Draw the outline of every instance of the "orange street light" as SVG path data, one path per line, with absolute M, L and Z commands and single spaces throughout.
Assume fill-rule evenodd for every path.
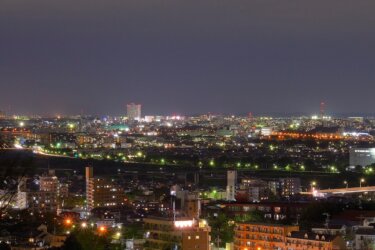
M 71 225 L 72 224 L 72 220 L 68 218 L 69 219 L 67 219 L 63 222 L 67 225 Z
M 100 234 L 101 233 L 105 233 L 107 230 L 105 226 L 100 226 L 99 229 Z

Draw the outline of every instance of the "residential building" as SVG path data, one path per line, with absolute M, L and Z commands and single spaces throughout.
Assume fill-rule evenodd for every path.
M 285 245 L 284 249 L 291 250 L 308 250 L 306 249 L 313 250 L 346 250 L 346 245 L 344 239 L 339 235 L 317 234 L 318 233 L 310 232 L 295 231 L 293 232 L 289 232 L 286 238 Z
M 272 219 L 276 221 L 278 220 L 287 219 L 296 221 L 298 217 L 302 212 L 304 208 L 308 206 L 308 203 L 292 202 L 262 202 L 258 203 L 248 202 L 232 202 L 228 203 L 221 203 L 220 205 L 225 213 L 231 216 L 243 215 L 255 210 L 260 211 L 264 214 L 266 218 Z M 210 209 L 206 209 L 205 213 L 210 213 Z
M 230 201 L 234 201 L 235 199 L 236 190 L 237 180 L 237 171 L 235 170 L 228 170 L 227 173 L 227 186 L 226 190 L 227 194 L 227 200 Z
M 360 166 L 364 167 L 372 164 L 375 163 L 375 148 L 351 148 L 349 152 L 349 161 L 350 166 Z
M 372 227 L 360 227 L 355 231 L 354 242 L 354 246 L 353 246 L 355 250 L 361 250 L 374 249 L 373 247 L 375 243 L 375 229 Z
M 281 178 L 279 179 L 280 185 L 280 195 L 283 197 L 288 197 L 293 196 L 301 192 L 301 183 L 299 178 Z
M 195 249 L 206 250 L 210 250 L 210 228 L 205 221 L 199 221 L 189 218 L 179 218 L 175 220 L 173 218 L 155 217 L 144 218 L 146 233 L 146 242 L 144 246 L 144 250 L 174 249 L 189 250 Z
M 37 190 L 32 190 L 27 187 L 26 183 L 27 179 L 21 180 L 18 186 L 17 194 L 15 198 L 15 208 L 20 209 L 29 209 L 37 211 L 52 212 L 56 212 L 58 208 L 58 191 L 57 193 L 58 186 L 58 182 L 57 178 L 48 178 L 49 181 L 43 181 L 42 185 L 43 189 Z
M 268 186 L 267 182 L 259 179 L 254 179 L 246 178 L 241 180 L 240 188 L 237 192 L 236 196 L 236 200 L 240 201 L 251 202 L 259 202 L 264 200 L 268 200 L 270 195 L 271 191 Z
M 284 249 L 285 245 L 285 241 L 287 236 L 290 232 L 299 230 L 299 226 L 284 225 L 261 223 L 238 223 L 235 227 L 234 246 L 234 250 L 256 250 L 260 249 L 265 250 Z
M 55 175 L 55 171 L 53 170 L 49 170 L 47 175 L 40 176 L 39 179 L 39 190 L 45 192 L 55 192 L 57 195 L 59 192 L 59 181 L 57 177 Z
M 86 167 L 86 198 L 87 202 L 88 210 L 90 210 L 96 207 L 104 207 L 117 206 L 124 205 L 126 200 L 125 192 L 124 192 L 123 188 L 118 185 L 114 179 L 108 178 L 97 178 L 93 176 L 93 167 Z

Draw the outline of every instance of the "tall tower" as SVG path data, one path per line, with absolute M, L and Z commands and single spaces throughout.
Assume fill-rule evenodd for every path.
M 322 101 L 320 104 L 320 118 L 323 118 L 325 115 L 325 103 Z
M 228 201 L 235 201 L 236 188 L 237 180 L 237 171 L 235 170 L 228 170 L 227 173 L 227 182 L 226 193 L 226 197 Z
M 140 104 L 131 103 L 127 105 L 127 116 L 129 120 L 139 120 L 141 117 L 141 104 Z

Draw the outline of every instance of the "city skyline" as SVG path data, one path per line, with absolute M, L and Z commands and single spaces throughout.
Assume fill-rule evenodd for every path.
M 160 116 L 173 117 L 171 116 L 191 117 L 204 115 L 223 116 L 253 117 L 260 117 L 265 116 L 276 117 L 310 117 L 312 118 L 325 116 L 331 118 L 360 117 L 374 117 L 375 113 L 353 112 L 349 112 L 335 113 L 331 110 L 326 108 L 326 103 L 324 103 L 324 110 L 320 109 L 323 107 L 316 105 L 314 110 L 310 113 L 306 111 L 296 112 L 285 111 L 283 112 L 258 112 L 254 110 L 247 112 L 209 112 L 181 113 L 174 112 L 170 113 L 163 111 L 156 113 L 150 113 L 147 106 L 145 110 L 142 103 L 134 104 L 136 103 L 132 102 L 124 105 L 124 109 L 117 113 L 110 112 L 104 113 L 89 113 L 82 109 L 79 112 L 78 110 L 74 113 L 62 113 L 58 112 L 52 113 L 33 113 L 29 112 L 21 113 L 15 113 L 9 106 L 6 108 L 0 109 L 0 116 L 8 117 L 15 116 L 25 116 L 54 117 L 85 116 L 119 116 L 128 117 L 129 111 L 129 105 L 141 106 L 140 107 L 142 114 L 143 115 L 139 115 L 137 119 L 140 119 L 149 116 Z M 133 119 L 131 114 L 129 119 Z
M 293 1 L 267 0 L 215 0 L 193 1 L 169 0 L 72 0 L 56 1 L 34 0 L 2 0 L 0 8 L 0 250 L 52 249 L 57 250 L 286 250 L 354 250 L 375 249 L 375 72 L 375 0 Z
M 197 3 L 155 1 L 151 3 L 144 1 L 109 2 L 91 1 L 89 6 L 86 2 L 69 1 L 44 3 L 42 10 L 37 3 L 42 1 L 4 1 L 0 10 L 0 31 L 2 35 L 0 66 L 0 88 L 0 109 L 11 113 L 32 114 L 122 114 L 126 103 L 134 102 L 142 103 L 146 114 L 199 114 L 204 113 L 245 114 L 249 112 L 256 114 L 291 114 L 295 113 L 312 114 L 317 112 L 317 103 L 323 100 L 327 102 L 328 110 L 331 114 L 352 113 L 372 114 L 375 101 L 372 97 L 375 79 L 373 72 L 374 64 L 375 18 L 371 10 L 375 8 L 375 2 L 367 0 L 355 5 L 350 1 L 331 2 L 321 1 L 299 3 L 274 1 L 223 3 L 209 0 Z

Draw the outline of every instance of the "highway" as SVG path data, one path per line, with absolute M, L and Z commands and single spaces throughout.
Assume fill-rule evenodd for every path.
M 358 187 L 342 188 L 330 189 L 314 190 L 314 192 L 308 191 L 310 192 L 301 192 L 301 194 L 306 195 L 311 195 L 319 197 L 320 196 L 330 195 L 341 194 L 347 194 L 362 193 L 375 192 L 375 186 L 366 186 L 362 187 Z
M 375 192 L 375 186 L 366 186 L 364 187 L 355 187 L 345 188 L 329 189 L 317 190 L 318 193 L 327 194 L 339 194 L 356 193 Z

